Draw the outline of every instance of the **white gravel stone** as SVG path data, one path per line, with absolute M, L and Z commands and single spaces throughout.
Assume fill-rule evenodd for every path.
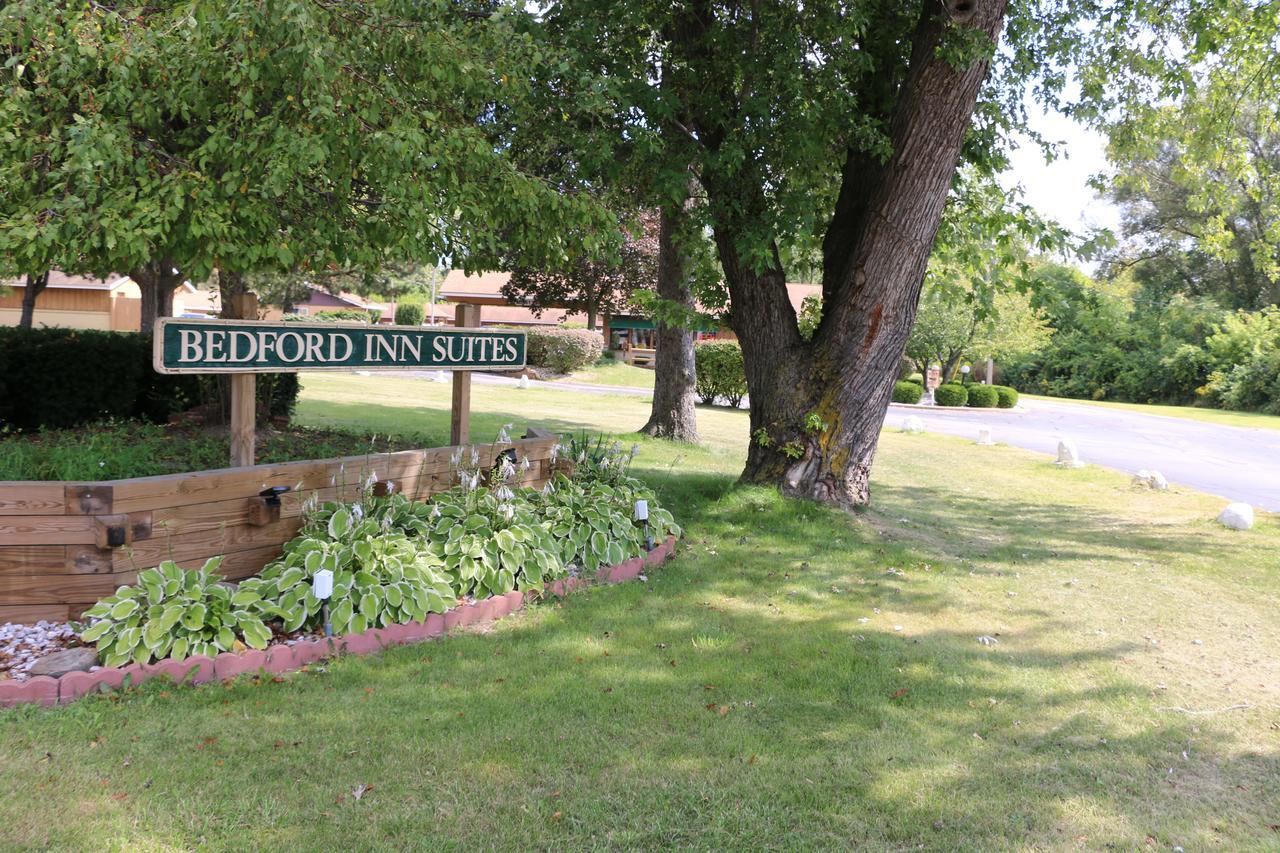
M 1068 468 L 1079 468 L 1083 467 L 1085 463 L 1081 459 L 1079 451 L 1073 439 L 1067 438 L 1059 439 L 1057 454 L 1057 459 L 1056 464 L 1061 467 Z
M 0 675 L 7 674 L 17 680 L 25 680 L 31 667 L 44 655 L 69 647 L 76 638 L 76 633 L 69 623 L 41 620 L 33 625 L 6 623 L 0 626 Z
M 1140 469 L 1133 479 L 1133 485 L 1149 488 L 1153 490 L 1162 491 L 1168 489 L 1168 483 L 1165 477 L 1157 470 Z
M 925 426 L 923 421 L 920 417 L 912 415 L 906 418 L 903 424 L 903 431 L 910 434 L 919 434 L 925 432 Z
M 1238 530 L 1248 530 L 1252 528 L 1254 523 L 1254 512 L 1251 505 L 1241 502 L 1233 502 L 1225 507 L 1217 517 L 1217 522 L 1228 528 Z

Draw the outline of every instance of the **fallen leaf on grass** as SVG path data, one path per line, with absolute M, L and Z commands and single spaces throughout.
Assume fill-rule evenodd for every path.
M 118 792 L 111 795 L 111 799 L 117 801 L 123 801 L 127 799 L 129 795 L 124 792 Z
M 352 790 L 352 795 L 358 802 L 368 792 L 372 790 L 374 786 L 371 784 L 362 783 Z
M 553 821 L 558 821 L 562 820 L 563 814 L 561 811 L 555 811 L 552 816 Z
M 202 749 L 215 743 L 218 739 L 214 736 L 210 736 L 205 738 L 201 743 L 197 745 L 196 749 Z
M 893 693 L 890 697 L 892 699 L 898 699 L 902 697 L 908 693 L 908 688 L 903 687 L 899 689 Z

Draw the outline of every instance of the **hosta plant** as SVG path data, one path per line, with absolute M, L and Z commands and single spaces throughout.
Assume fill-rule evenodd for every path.
M 285 631 L 319 626 L 322 618 L 322 603 L 311 591 L 315 573 L 326 568 L 334 573 L 332 596 L 329 601 L 331 627 L 336 635 L 356 634 L 369 628 L 424 620 L 428 613 L 441 613 L 456 605 L 457 597 L 443 562 L 428 548 L 425 540 L 413 538 L 376 516 L 366 516 L 362 504 L 330 505 L 312 517 L 300 535 L 286 545 L 283 557 L 266 567 L 261 574 L 240 584 L 264 598 L 266 611 L 279 618 Z
M 261 596 L 250 590 L 231 588 L 216 572 L 222 557 L 209 559 L 201 569 L 184 570 L 170 560 L 157 567 L 139 572 L 136 585 L 120 587 L 115 594 L 101 600 L 82 614 L 87 626 L 79 636 L 84 643 L 96 643 L 101 662 L 107 666 L 118 666 L 131 662 L 144 663 L 169 657 L 180 660 L 191 655 L 212 655 L 233 649 L 238 641 L 252 648 L 265 649 L 273 635 L 263 620 Z
M 637 499 L 647 500 L 649 509 L 649 535 L 659 542 L 669 533 L 680 534 L 680 529 L 669 512 L 658 505 L 653 493 L 633 478 L 623 476 L 610 483 L 592 479 L 581 481 L 557 475 L 535 499 L 537 515 L 546 523 L 559 546 L 561 559 L 595 572 L 601 565 L 614 565 L 644 552 L 644 527 L 633 519 Z
M 513 490 L 504 485 L 492 490 L 456 488 L 433 497 L 429 504 L 425 520 L 413 527 L 425 527 L 425 535 L 432 548 L 458 582 L 461 593 L 481 598 L 517 590 L 541 590 L 544 584 L 568 574 L 560 557 L 561 550 L 546 525 L 535 513 L 530 498 L 535 493 L 525 489 Z

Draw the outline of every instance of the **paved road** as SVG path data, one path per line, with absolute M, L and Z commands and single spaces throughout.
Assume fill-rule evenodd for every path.
M 1280 513 L 1280 431 L 1216 425 L 1187 419 L 1143 414 L 1067 401 L 1023 400 L 1018 410 L 932 410 L 892 405 L 885 425 L 899 429 L 907 416 L 920 415 L 929 431 L 976 438 L 980 427 L 990 427 L 994 441 L 1054 455 L 1060 437 L 1074 438 L 1084 461 L 1132 473 L 1144 468 L 1158 470 L 1171 482 Z M 566 382 L 537 383 L 537 388 L 649 397 L 648 389 Z M 516 380 L 485 374 L 474 374 L 477 383 L 515 385 Z
M 907 416 L 919 414 L 929 431 L 977 438 L 979 426 L 990 427 L 994 441 L 1055 455 L 1058 439 L 1065 436 L 1074 439 L 1084 461 L 1132 473 L 1144 468 L 1159 470 L 1170 482 L 1280 512 L 1280 431 L 1224 426 L 1180 418 L 1142 414 L 1064 401 L 1023 400 L 1018 411 L 929 410 L 892 406 L 885 424 L 899 428 Z

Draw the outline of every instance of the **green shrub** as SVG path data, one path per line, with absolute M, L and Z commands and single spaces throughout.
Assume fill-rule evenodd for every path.
M 934 400 L 936 405 L 943 406 L 964 406 L 968 398 L 968 391 L 965 386 L 957 383 L 945 383 L 938 386 L 934 392 Z
M 284 322 L 312 322 L 316 323 L 351 322 L 371 323 L 376 321 L 376 316 L 379 312 L 360 309 L 332 309 L 328 310 L 322 310 L 307 314 L 290 314 L 283 317 Z
M 424 305 L 418 303 L 400 301 L 395 308 L 394 322 L 397 325 L 412 326 L 420 326 L 423 322 L 425 315 Z
M 96 643 L 100 660 L 106 666 L 120 666 L 130 662 L 144 663 L 169 657 L 180 660 L 190 655 L 212 655 L 232 649 L 237 640 L 254 649 L 265 649 L 273 635 L 264 622 L 265 612 L 261 594 L 251 589 L 232 590 L 216 573 L 222 557 L 209 559 L 201 569 L 185 571 L 171 560 L 139 573 L 136 586 L 124 586 L 86 611 L 83 616 L 89 623 L 80 636 L 83 643 Z
M 914 384 L 919 385 L 922 389 L 924 386 L 924 376 L 918 372 L 913 372 L 906 377 L 904 381 L 910 382 Z
M 598 361 L 604 350 L 603 336 L 597 331 L 582 329 L 552 328 L 532 328 L 527 331 L 527 361 L 531 366 L 548 369 L 557 373 L 566 374 L 580 370 Z
M 365 504 L 330 504 L 310 516 L 300 535 L 286 544 L 284 556 L 266 567 L 260 576 L 242 582 L 239 589 L 256 592 L 287 632 L 320 625 L 322 604 L 310 591 L 315 572 L 325 569 L 333 571 L 333 592 L 329 602 L 331 627 L 336 635 L 359 633 L 369 628 L 422 620 L 430 613 L 442 613 L 457 604 L 456 594 L 443 560 L 419 537 L 412 538 L 389 520 L 409 502 L 402 495 L 375 500 L 366 514 Z
M 998 393 L 995 387 L 981 384 L 975 384 L 967 386 L 968 393 L 966 406 L 977 408 L 989 408 L 996 407 L 999 399 Z
M 1017 390 L 1008 386 L 992 386 L 998 394 L 997 406 L 1000 408 L 1012 408 L 1016 407 L 1019 397 Z
M 703 404 L 713 404 L 722 399 L 731 407 L 737 408 L 747 393 L 747 388 L 741 349 L 738 343 L 729 341 L 709 341 L 695 345 L 696 370 L 695 391 Z
M 903 380 L 895 383 L 892 394 L 892 401 L 896 403 L 918 404 L 923 395 L 923 387 L 913 382 Z
M 153 422 L 165 422 L 171 414 L 202 404 L 224 402 L 228 385 L 226 378 L 212 375 L 162 375 L 152 368 L 152 337 L 132 333 L 52 328 L 30 329 L 0 327 L 0 425 L 23 430 L 70 427 L 111 419 L 139 418 Z M 296 403 L 299 387 L 297 374 L 258 374 L 257 400 L 268 415 L 290 415 Z

